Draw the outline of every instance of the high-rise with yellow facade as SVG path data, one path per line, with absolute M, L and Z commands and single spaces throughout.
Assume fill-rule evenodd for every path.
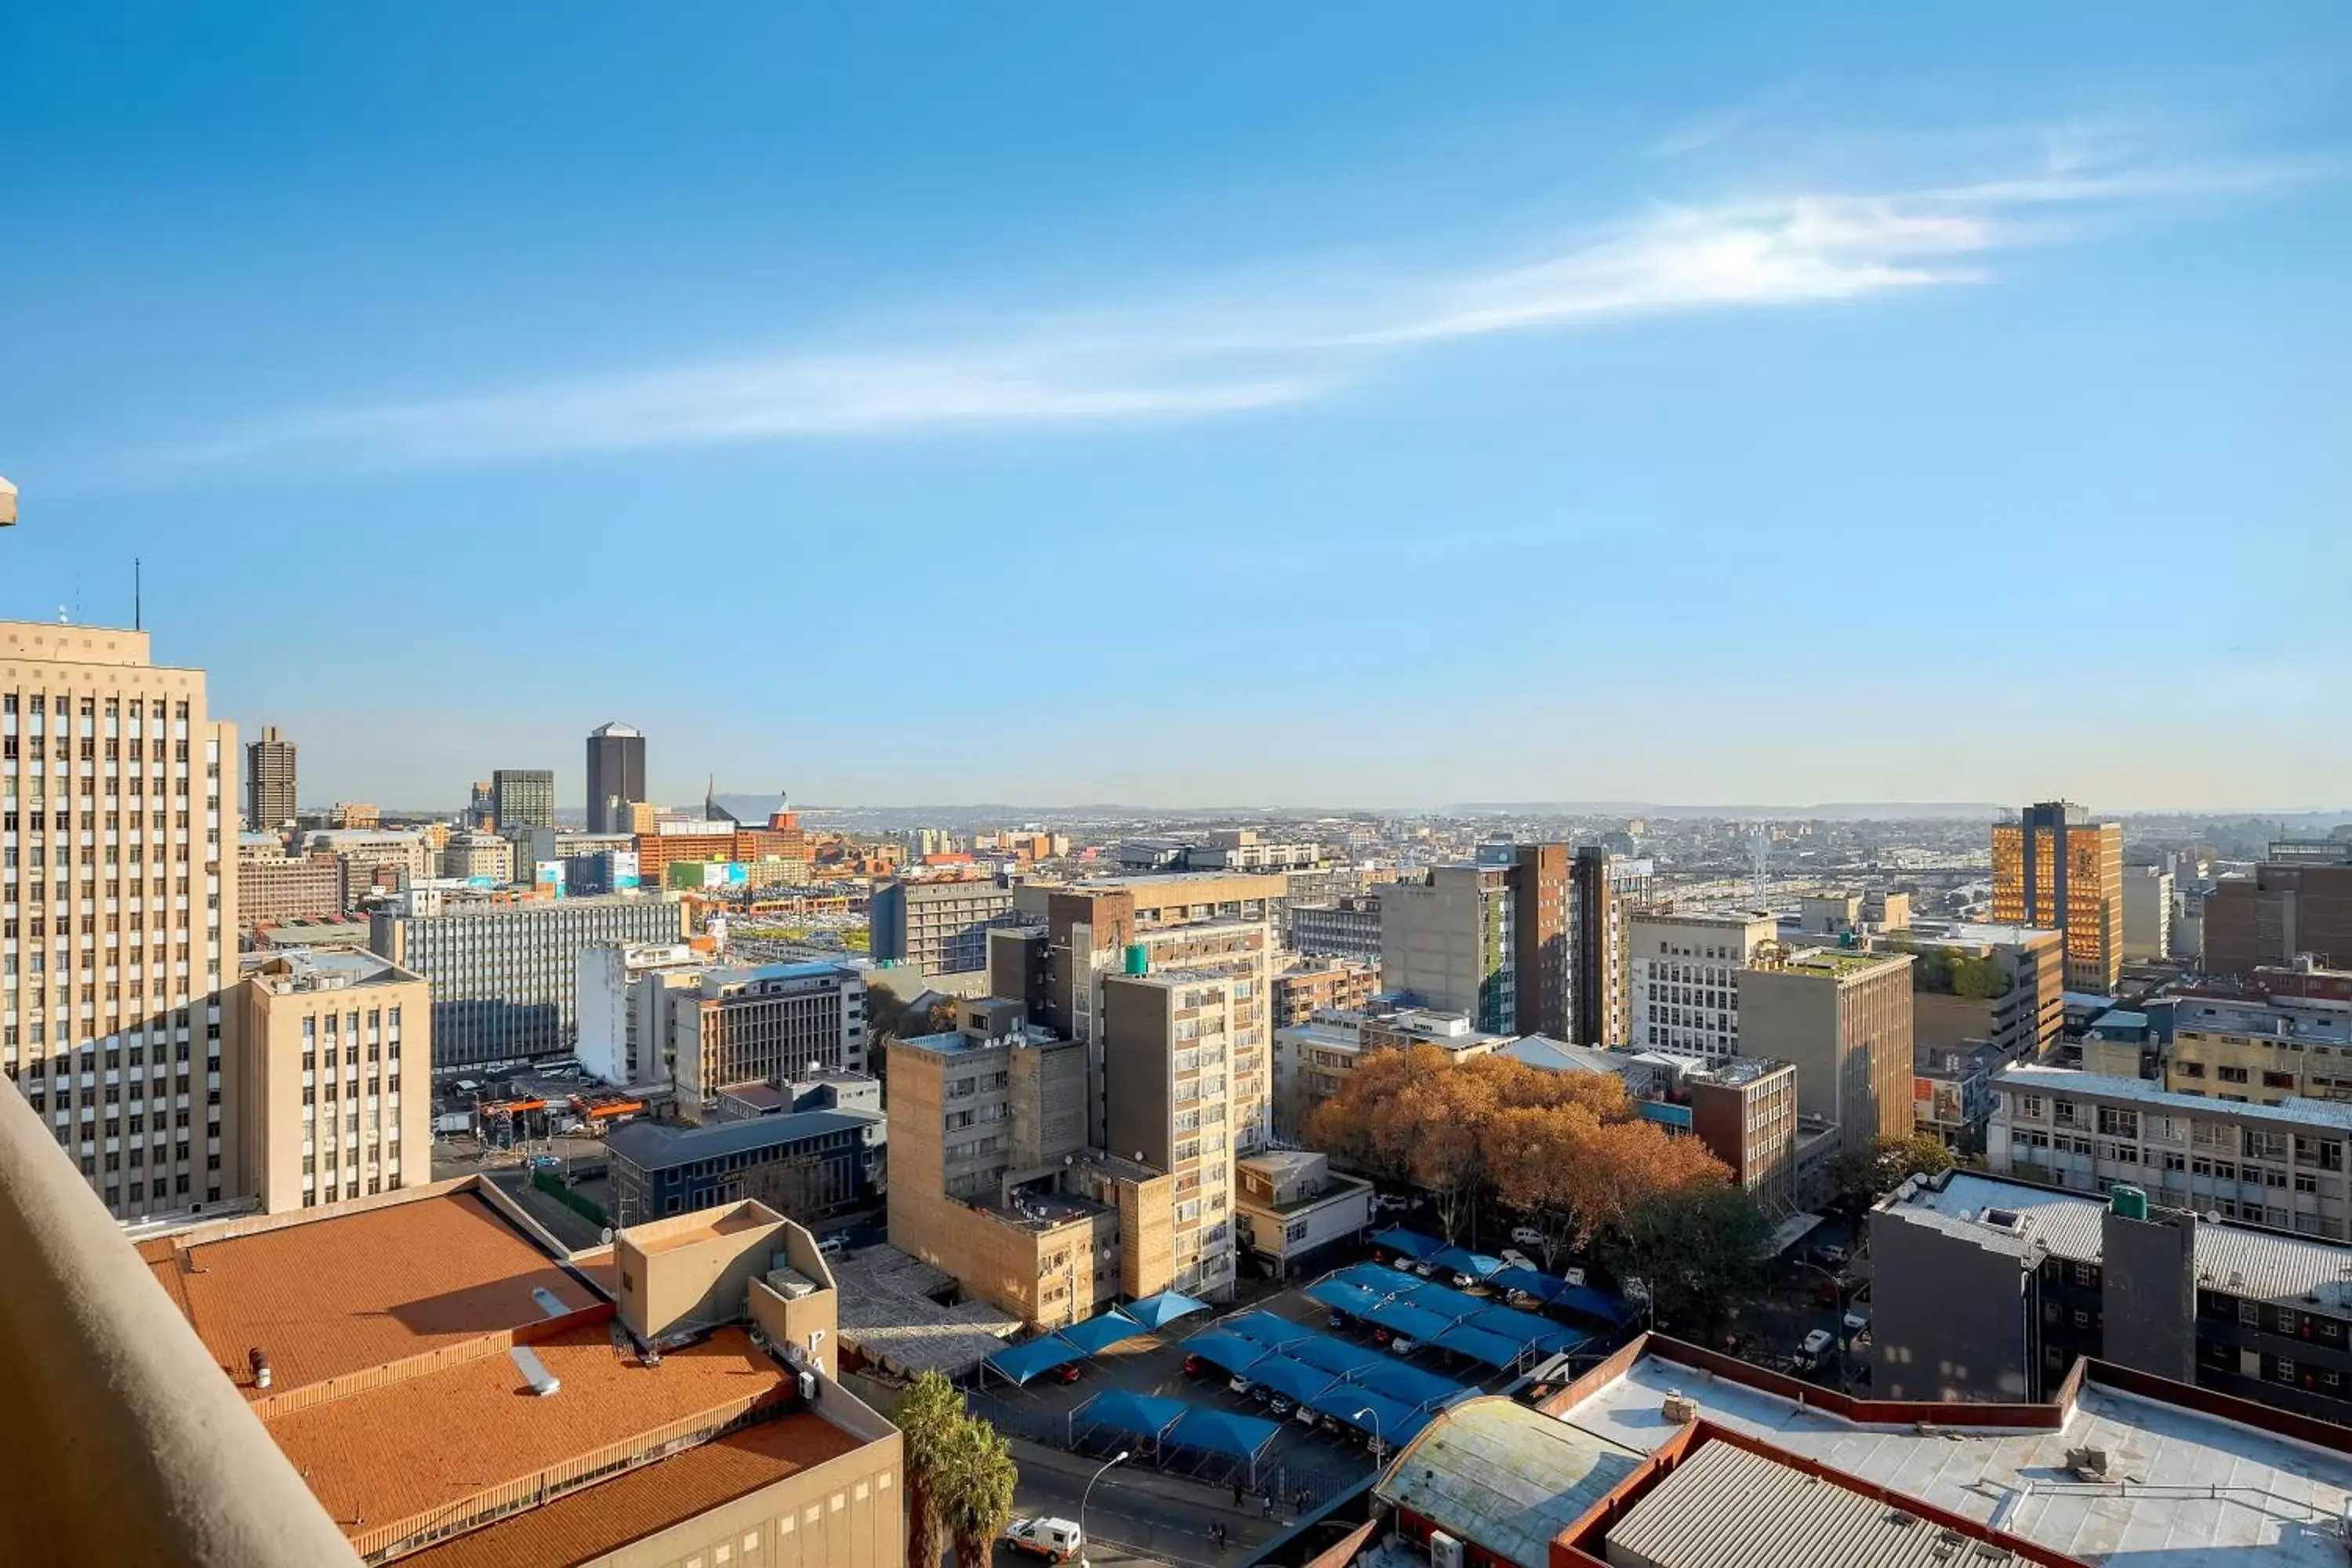
M 236 931 L 234 726 L 210 721 L 203 670 L 153 665 L 143 631 L 0 620 L 0 1067 L 119 1219 L 173 1215 L 242 1194 L 236 1013 L 223 1003 L 236 979 L 229 934 Z
M 2069 990 L 2111 995 L 2118 983 L 2123 958 L 2123 858 L 2121 825 L 2091 822 L 2081 806 L 2059 800 L 2025 807 L 2020 821 L 1996 823 L 1991 830 L 1994 879 L 1992 918 L 1997 923 L 2059 931 L 2064 935 L 2064 984 Z

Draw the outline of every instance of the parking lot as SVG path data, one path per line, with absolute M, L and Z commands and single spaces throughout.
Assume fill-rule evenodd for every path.
M 1203 1361 L 1199 1371 L 1187 1373 L 1185 1342 L 1240 1310 L 1259 1310 L 1370 1351 L 1384 1351 L 1366 1324 L 1331 1325 L 1329 1310 L 1294 1288 L 1238 1306 L 1181 1320 L 1157 1337 L 1129 1341 L 1077 1363 L 1071 1382 L 1050 1371 L 1016 1388 L 992 1374 L 973 1399 L 977 1407 L 1007 1429 L 1055 1447 L 1111 1452 L 1136 1447 L 1132 1434 L 1099 1434 L 1091 1445 L 1079 1409 L 1097 1395 L 1110 1389 L 1166 1397 L 1260 1420 L 1274 1419 L 1274 1394 L 1235 1394 L 1230 1373 Z M 1293 1411 L 1258 1458 L 1256 1490 L 1275 1500 L 1286 1517 L 1297 1494 L 1304 1490 L 1309 1506 L 1352 1484 L 1375 1466 L 1370 1438 L 1347 1427 L 1336 1433 L 1300 1425 Z M 1406 1359 L 1415 1368 L 1487 1393 L 1507 1386 L 1517 1374 L 1463 1362 L 1443 1352 L 1422 1350 Z M 1173 1449 L 1161 1456 L 1139 1451 L 1132 1462 L 1228 1485 L 1239 1468 L 1230 1460 Z

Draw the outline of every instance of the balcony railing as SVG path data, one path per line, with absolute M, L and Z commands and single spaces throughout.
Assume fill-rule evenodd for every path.
M 0 1562 L 66 1565 L 139 1563 L 208 1568 L 329 1568 L 360 1560 L 107 1214 L 105 1208 L 12 1084 L 0 1086 L 0 1409 L 7 1412 L 0 1450 Z

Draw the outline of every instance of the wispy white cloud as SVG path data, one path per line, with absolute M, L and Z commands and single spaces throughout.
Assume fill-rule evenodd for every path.
M 879 338 L 870 349 L 818 353 L 788 349 L 688 364 L 550 381 L 449 398 L 273 416 L 142 456 L 131 467 L 154 478 L 226 468 L 390 468 L 493 462 L 707 444 L 1000 426 L 1047 426 L 1212 417 L 1311 401 L 1359 382 L 1402 353 L 1452 341 L 1673 313 L 1811 305 L 1982 281 L 2002 253 L 2071 237 L 2053 214 L 2113 222 L 2192 203 L 2257 195 L 2318 172 L 2310 164 L 2123 163 L 2100 138 L 2068 135 L 2025 166 L 1968 181 L 1881 193 L 1807 192 L 1700 205 L 1662 205 L 1484 264 L 1371 278 L 1301 272 L 1303 286 L 1189 287 L 1109 306 L 986 323 L 915 348 Z
M 1754 100 L 1696 118 L 1673 128 L 1647 146 L 1647 154 L 1654 158 L 1675 158 L 1699 152 L 1732 139 L 1768 119 L 1796 99 L 1797 89 L 1793 84 L 1781 86 Z

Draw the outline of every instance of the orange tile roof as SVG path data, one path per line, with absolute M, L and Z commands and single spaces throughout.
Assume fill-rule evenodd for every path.
M 709 1416 L 713 1424 L 787 1388 L 784 1370 L 736 1329 L 725 1329 L 649 1366 L 614 1347 L 607 1324 L 573 1329 L 530 1347 L 562 1387 L 550 1397 L 534 1397 L 514 1360 L 505 1351 L 268 1419 L 269 1432 L 332 1518 L 353 1538 L 423 1516 L 458 1513 L 467 1500 L 678 1423 Z
M 531 1292 L 543 1288 L 569 1310 L 596 1305 L 597 1297 L 475 1194 L 458 1191 L 208 1242 L 164 1240 L 142 1246 L 151 1271 L 197 1331 L 218 1363 L 251 1399 L 248 1351 L 259 1346 L 272 1362 L 274 1394 L 548 1317 Z
M 514 1568 L 520 1564 L 571 1564 L 585 1561 L 671 1527 L 862 1447 L 861 1440 L 803 1410 L 752 1426 L 593 1486 L 536 1509 L 399 1560 L 420 1568 Z

